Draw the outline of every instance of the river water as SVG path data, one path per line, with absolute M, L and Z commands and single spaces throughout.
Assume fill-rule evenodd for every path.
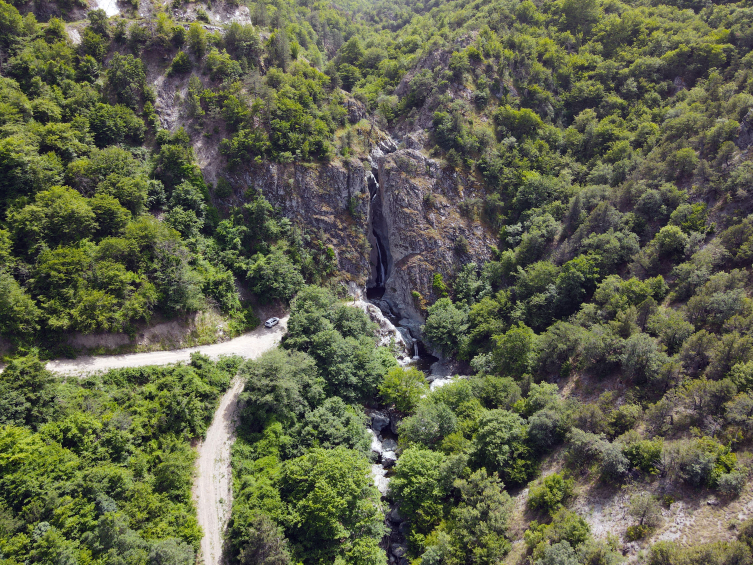
M 389 496 L 389 484 L 393 469 L 399 457 L 398 440 L 399 423 L 401 415 L 389 407 L 379 405 L 375 408 L 367 408 L 366 412 L 370 419 L 369 433 L 371 437 L 372 464 L 371 472 L 375 485 L 379 491 L 388 509 L 385 516 L 385 521 L 388 531 L 381 545 L 386 552 L 390 565 L 408 565 L 406 533 L 408 525 L 399 514 L 399 508 Z M 407 328 L 401 327 L 390 311 L 381 310 L 379 306 L 381 301 L 377 298 L 372 301 L 355 300 L 353 305 L 363 309 L 379 325 L 380 345 L 385 346 L 394 344 L 399 351 L 397 358 L 402 367 L 416 367 L 427 375 L 427 381 L 431 382 L 430 374 L 432 364 L 438 360 L 430 354 L 421 342 L 413 337 Z M 361 290 L 351 289 L 356 296 L 362 296 Z M 431 386 L 436 382 L 439 387 L 445 379 L 436 379 Z

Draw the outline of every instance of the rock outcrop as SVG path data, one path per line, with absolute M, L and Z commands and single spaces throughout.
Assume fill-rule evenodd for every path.
M 479 206 L 484 195 L 481 184 L 450 169 L 442 169 L 438 161 L 428 158 L 416 149 L 401 149 L 378 158 L 378 194 L 373 207 L 374 227 L 387 249 L 389 261 L 382 299 L 400 320 L 401 324 L 409 327 L 415 336 L 414 330 L 423 320 L 423 315 L 412 294 L 415 290 L 427 299 L 436 299 L 432 286 L 433 274 L 440 273 L 447 280 L 452 278 L 458 265 L 471 261 L 482 262 L 489 259 L 491 247 L 495 244 L 494 236 L 478 224 L 474 225 L 460 214 L 458 204 L 466 199 L 478 199 Z
M 373 148 L 368 156 L 323 164 L 284 164 L 266 163 L 251 166 L 233 178 L 235 204 L 241 204 L 248 186 L 257 189 L 288 218 L 306 227 L 335 250 L 339 268 L 346 278 L 362 287 L 380 287 L 384 290 L 380 307 L 409 329 L 414 338 L 419 338 L 424 314 L 412 294 L 415 290 L 430 302 L 438 297 L 433 294 L 432 281 L 435 273 L 440 273 L 447 281 L 451 280 L 460 263 L 487 261 L 496 238 L 484 228 L 461 214 L 458 204 L 466 200 L 476 203 L 465 208 L 477 212 L 485 195 L 481 183 L 474 178 L 441 166 L 439 161 L 426 157 L 421 149 L 425 142 L 425 135 L 411 134 L 400 144 L 386 136 Z
M 370 245 L 367 238 L 369 210 L 369 196 L 366 171 L 362 162 L 355 158 L 341 162 L 334 161 L 324 165 L 266 163 L 248 168 L 231 179 L 235 192 L 234 199 L 242 204 L 244 191 L 250 186 L 262 192 L 272 205 L 280 209 L 282 214 L 298 224 L 306 227 L 334 249 L 340 270 L 361 286 L 365 285 L 370 271 L 369 257 Z

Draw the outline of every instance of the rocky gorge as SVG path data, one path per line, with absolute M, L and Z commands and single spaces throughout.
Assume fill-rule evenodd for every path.
M 392 347 L 400 364 L 404 366 L 412 364 L 423 370 L 433 388 L 451 381 L 452 369 L 443 365 L 423 343 L 421 329 L 425 316 L 422 302 L 437 300 L 432 283 L 435 272 L 451 281 L 458 266 L 472 261 L 480 264 L 488 260 L 496 238 L 487 228 L 460 213 L 456 203 L 467 199 L 470 203 L 484 195 L 482 185 L 474 178 L 443 167 L 440 161 L 427 157 L 420 134 L 409 134 L 398 140 L 378 130 L 368 152 L 360 156 L 319 165 L 266 163 L 250 166 L 231 179 L 235 189 L 233 197 L 242 201 L 245 189 L 250 186 L 261 192 L 284 216 L 314 232 L 335 250 L 339 267 L 355 306 L 363 309 L 378 326 L 379 345 Z M 398 440 L 399 413 L 382 406 L 369 408 L 373 479 L 387 506 L 385 521 L 388 533 L 382 543 L 391 564 L 407 565 L 406 523 L 389 495 L 390 474 L 399 457 Z
M 408 331 L 413 339 L 420 339 L 420 327 L 424 320 L 423 299 L 430 303 L 438 298 L 431 284 L 436 272 L 451 281 L 459 265 L 471 262 L 483 263 L 489 259 L 496 237 L 487 227 L 474 220 L 479 211 L 473 207 L 485 194 L 483 185 L 474 177 L 443 166 L 440 161 L 427 156 L 421 134 L 414 133 L 395 139 L 373 127 L 373 133 L 366 145 L 368 151 L 349 159 L 333 160 L 327 164 L 269 163 L 249 165 L 230 179 L 235 191 L 228 204 L 243 203 L 244 192 L 250 187 L 260 191 L 284 216 L 314 232 L 335 250 L 339 270 L 347 280 L 366 292 L 385 313 Z M 470 212 L 464 215 L 456 204 L 468 200 Z
M 409 524 L 400 513 L 399 506 L 391 497 L 389 487 L 392 470 L 398 460 L 400 453 L 398 442 L 400 420 L 402 415 L 392 408 L 381 405 L 375 405 L 365 409 L 368 420 L 368 432 L 371 437 L 371 447 L 372 459 L 371 472 L 374 482 L 387 508 L 385 514 L 385 524 L 387 531 L 381 545 L 387 554 L 390 565 L 408 565 L 406 536 Z M 423 370 L 431 390 L 462 377 L 452 376 L 453 364 L 444 362 L 425 352 L 423 345 L 419 347 L 420 340 L 411 337 L 411 332 L 406 327 L 393 324 L 387 313 L 381 310 L 377 305 L 386 305 L 385 301 L 376 298 L 371 301 L 363 300 L 361 289 L 352 282 L 347 290 L 354 299 L 352 305 L 363 310 L 377 326 L 378 346 L 392 348 L 399 363 L 403 366 L 413 366 Z

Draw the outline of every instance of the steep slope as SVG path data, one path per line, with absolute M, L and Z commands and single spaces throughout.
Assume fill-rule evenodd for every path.
M 268 548 L 280 562 L 423 562 L 616 563 L 620 552 L 652 564 L 751 563 L 751 522 L 725 532 L 684 522 L 685 509 L 719 501 L 723 508 L 700 513 L 718 520 L 734 507 L 746 519 L 753 397 L 752 199 L 753 11 L 746 2 L 541 0 L 277 2 L 246 5 L 144 2 L 112 22 L 95 10 L 69 30 L 51 14 L 80 18 L 84 7 L 18 3 L 22 13 L 2 2 L 2 142 L 0 146 L 0 333 L 21 348 L 37 342 L 53 348 L 70 332 L 133 331 L 134 323 L 216 307 L 239 329 L 253 321 L 246 299 L 295 301 L 298 319 L 284 348 L 247 367 L 249 405 L 233 471 L 239 500 L 231 534 L 232 560 L 252 561 Z M 376 348 L 367 321 L 340 310 L 334 295 L 305 283 L 323 284 L 341 295 L 349 282 L 443 356 L 458 361 L 469 376 L 427 393 L 421 374 L 393 369 L 394 359 Z M 387 495 L 402 513 L 399 554 L 384 555 L 379 497 L 364 479 L 368 467 L 362 406 L 387 399 L 404 407 L 392 487 Z M 704 542 L 688 550 L 670 542 L 684 537 Z M 364 522 L 349 511 L 362 499 Z M 513 505 L 508 489 L 528 489 Z M 599 517 L 628 512 L 605 527 Z

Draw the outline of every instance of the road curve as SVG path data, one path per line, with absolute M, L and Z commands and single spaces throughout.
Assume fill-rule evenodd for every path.
M 231 449 L 237 422 L 239 398 L 245 384 L 240 378 L 236 378 L 221 399 L 205 438 L 198 446 L 197 476 L 194 488 L 198 520 L 204 534 L 201 544 L 201 555 L 204 565 L 218 565 L 222 562 L 223 536 L 230 514 L 232 495 Z M 214 358 L 224 355 L 239 355 L 248 359 L 255 358 L 278 345 L 286 330 L 288 316 L 284 316 L 278 325 L 271 329 L 262 327 L 227 342 L 179 350 L 96 357 L 83 357 L 73 360 L 53 360 L 46 365 L 49 370 L 62 374 L 82 374 L 118 368 L 169 364 L 190 360 L 190 353 L 199 352 Z
M 245 358 L 253 358 L 275 346 L 283 335 L 287 324 L 288 316 L 284 316 L 279 324 L 273 328 L 269 329 L 262 326 L 250 332 L 233 339 L 219 343 L 183 349 L 118 355 L 92 356 L 79 357 L 75 359 L 61 359 L 48 362 L 46 366 L 48 370 L 62 374 L 83 374 L 120 368 L 153 365 L 163 365 L 189 361 L 191 353 L 199 352 L 215 359 L 222 355 L 238 355 Z
M 218 565 L 223 562 L 223 537 L 230 514 L 232 498 L 231 450 L 238 416 L 239 398 L 245 383 L 237 377 L 221 399 L 205 438 L 198 446 L 197 468 L 198 472 L 194 493 L 197 504 L 198 521 L 204 532 L 204 536 L 201 542 L 201 556 L 204 565 Z M 250 336 L 249 343 L 242 342 L 243 353 L 233 352 L 250 359 L 255 358 L 276 346 L 286 330 L 288 317 L 286 315 L 273 330 L 258 330 L 242 337 Z M 220 355 L 228 352 L 222 351 L 211 355 Z

